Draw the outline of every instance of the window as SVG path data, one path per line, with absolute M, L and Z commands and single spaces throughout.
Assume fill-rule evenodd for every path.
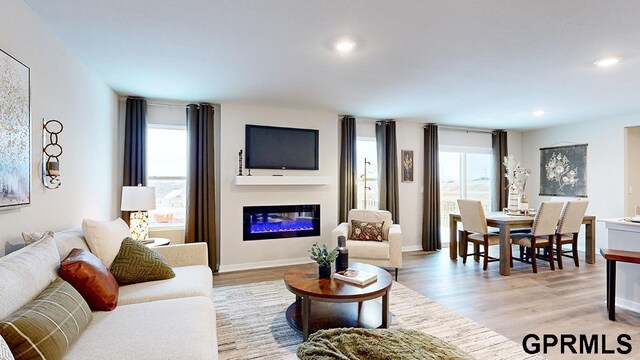
M 155 125 L 149 125 L 147 137 L 148 185 L 156 188 L 156 210 L 150 212 L 150 226 L 175 225 L 180 225 L 184 226 L 186 214 L 186 191 L 187 145 L 186 127 L 181 126 Z
M 378 210 L 379 200 L 377 161 L 377 157 L 376 142 L 375 138 L 363 137 L 359 137 L 356 144 L 357 160 L 357 174 L 358 178 L 357 189 L 357 195 L 358 209 Z
M 468 149 L 460 147 L 447 147 L 439 153 L 440 171 L 440 208 L 443 239 L 448 239 L 449 227 L 449 213 L 458 212 L 457 198 L 481 200 L 486 213 L 491 210 L 491 200 L 492 192 L 491 181 L 493 164 L 491 149 Z

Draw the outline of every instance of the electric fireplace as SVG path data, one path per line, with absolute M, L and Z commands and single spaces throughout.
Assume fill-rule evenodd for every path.
M 247 206 L 243 207 L 243 241 L 269 239 L 320 236 L 320 204 L 314 204 L 312 205 L 281 205 L 259 206 Z

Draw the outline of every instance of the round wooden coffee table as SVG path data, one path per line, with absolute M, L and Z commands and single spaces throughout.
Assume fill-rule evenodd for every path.
M 391 315 L 388 309 L 389 305 L 389 291 L 392 285 L 392 277 L 388 272 L 375 266 L 359 263 L 351 262 L 348 267 L 377 274 L 377 281 L 366 286 L 360 286 L 332 278 L 326 279 L 318 279 L 318 264 L 303 265 L 292 268 L 285 273 L 284 280 L 287 289 L 296 295 L 296 301 L 286 309 L 286 318 L 290 326 L 297 331 L 302 332 L 305 342 L 309 335 L 321 329 L 344 327 L 379 328 L 387 328 L 391 320 Z M 371 300 L 382 296 L 382 303 Z

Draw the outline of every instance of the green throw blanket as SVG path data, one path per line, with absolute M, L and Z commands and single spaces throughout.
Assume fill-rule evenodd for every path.
M 297 354 L 300 359 L 327 360 L 331 359 L 350 360 L 414 359 L 418 360 L 443 359 L 453 360 L 462 359 L 473 359 L 472 357 L 453 345 L 436 337 L 418 331 L 405 329 L 385 329 L 373 330 L 353 328 L 338 328 L 340 329 L 322 330 L 311 335 L 307 341 L 298 347 Z

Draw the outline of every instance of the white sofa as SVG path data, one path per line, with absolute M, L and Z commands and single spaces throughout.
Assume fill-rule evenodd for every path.
M 349 211 L 347 222 L 339 224 L 332 232 L 333 240 L 340 236 L 346 236 L 346 246 L 349 250 L 349 259 L 378 266 L 395 268 L 395 278 L 397 282 L 398 269 L 402 267 L 402 247 L 403 239 L 401 229 L 399 224 L 393 224 L 391 213 L 385 210 L 364 210 L 354 209 Z M 383 241 L 366 241 L 350 240 L 349 237 L 351 233 L 351 220 L 356 220 L 370 222 L 384 222 L 383 229 Z
M 94 312 L 92 322 L 67 352 L 63 359 L 218 359 L 215 311 L 212 296 L 212 274 L 208 265 L 206 243 L 171 245 L 153 249 L 165 257 L 173 268 L 176 275 L 173 279 L 120 286 L 118 306 L 111 312 Z M 0 258 L 0 319 L 34 299 L 56 277 L 60 260 L 64 259 L 73 248 L 89 249 L 80 230 L 72 230 L 54 234 L 54 239 L 41 241 Z

